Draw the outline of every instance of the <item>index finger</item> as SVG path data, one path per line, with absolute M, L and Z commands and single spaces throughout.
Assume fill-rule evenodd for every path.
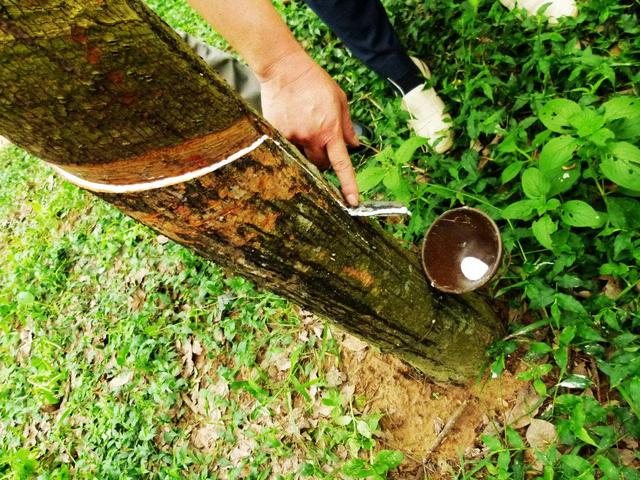
M 326 146 L 326 150 L 331 164 L 338 178 L 341 185 L 343 194 L 349 205 L 356 207 L 359 201 L 359 194 L 355 174 L 344 140 L 341 135 L 333 138 Z

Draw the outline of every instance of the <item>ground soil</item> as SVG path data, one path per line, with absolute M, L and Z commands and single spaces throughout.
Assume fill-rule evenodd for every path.
M 486 379 L 471 381 L 465 386 L 436 384 L 427 380 L 411 367 L 394 356 L 381 353 L 344 333 L 343 340 L 341 369 L 347 376 L 347 382 L 355 385 L 355 393 L 366 396 L 368 410 L 385 414 L 381 420 L 382 436 L 379 443 L 381 447 L 403 451 L 406 460 L 393 478 L 403 479 L 418 478 L 451 478 L 463 455 L 469 459 L 483 455 L 480 436 L 484 430 L 504 424 L 505 418 L 513 417 L 514 410 L 527 394 L 530 387 L 525 382 L 517 380 L 514 373 L 506 372 L 497 379 Z M 431 451 L 438 434 L 466 400 L 466 405 L 453 426 L 440 445 Z

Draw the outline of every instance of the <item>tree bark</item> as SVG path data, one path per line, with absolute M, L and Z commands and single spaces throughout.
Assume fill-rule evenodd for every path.
M 430 290 L 416 256 L 402 248 L 373 222 L 349 216 L 338 194 L 294 148 L 246 105 L 163 22 L 138 0 L 87 1 L 75 0 L 0 0 L 0 134 L 51 164 L 68 179 L 94 193 L 136 219 L 198 253 L 317 314 L 326 317 L 384 351 L 394 352 L 430 377 L 443 381 L 461 381 L 480 372 L 487 344 L 502 333 L 502 325 L 477 295 L 449 296 Z

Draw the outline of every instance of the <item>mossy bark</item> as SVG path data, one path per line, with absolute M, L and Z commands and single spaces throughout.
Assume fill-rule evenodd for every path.
M 132 217 L 229 269 L 336 323 L 383 350 L 393 352 L 429 376 L 442 381 L 461 381 L 479 372 L 487 344 L 503 332 L 500 322 L 478 295 L 450 296 L 435 292 L 428 286 L 417 259 L 370 221 L 350 217 L 338 195 L 300 153 L 252 111 L 165 24 L 137 0 L 87 1 L 74 0 L 22 1 L 0 0 L 0 135 L 89 184 L 88 188 Z M 122 193 L 114 193 L 113 186 L 125 187 Z M 201 170 L 217 164 L 221 168 Z

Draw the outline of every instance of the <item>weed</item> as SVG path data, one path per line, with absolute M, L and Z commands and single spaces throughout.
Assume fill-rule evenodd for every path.
M 298 38 L 351 96 L 352 116 L 373 127 L 375 156 L 355 156 L 359 182 L 365 196 L 397 199 L 408 204 L 414 216 L 403 222 L 384 225 L 397 237 L 416 243 L 434 218 L 446 209 L 463 204 L 482 208 L 501 224 L 505 249 L 504 265 L 490 292 L 510 312 L 510 334 L 490 349 L 491 373 L 499 376 L 515 355 L 526 363 L 518 377 L 533 384 L 540 411 L 531 426 L 482 436 L 484 458 L 471 462 L 462 458 L 458 478 L 638 478 L 637 444 L 640 437 L 640 348 L 638 298 L 640 251 L 640 110 L 640 28 L 633 0 L 591 0 L 580 4 L 581 14 L 550 29 L 541 17 L 522 18 L 492 1 L 434 2 L 384 0 L 402 40 L 431 66 L 433 84 L 446 102 L 454 120 L 456 146 L 448 155 L 432 154 L 421 139 L 412 138 L 392 88 L 361 65 L 299 1 L 275 2 Z M 400 452 L 378 449 L 380 413 L 366 411 L 366 404 L 334 374 L 337 346 L 327 327 L 309 320 L 275 295 L 256 291 L 250 283 L 233 277 L 55 178 L 46 168 L 17 148 L 0 149 L 0 244 L 0 478 L 139 477 L 180 478 L 387 478 L 404 459 Z M 226 44 L 180 0 L 148 2 L 171 24 L 222 48 Z

